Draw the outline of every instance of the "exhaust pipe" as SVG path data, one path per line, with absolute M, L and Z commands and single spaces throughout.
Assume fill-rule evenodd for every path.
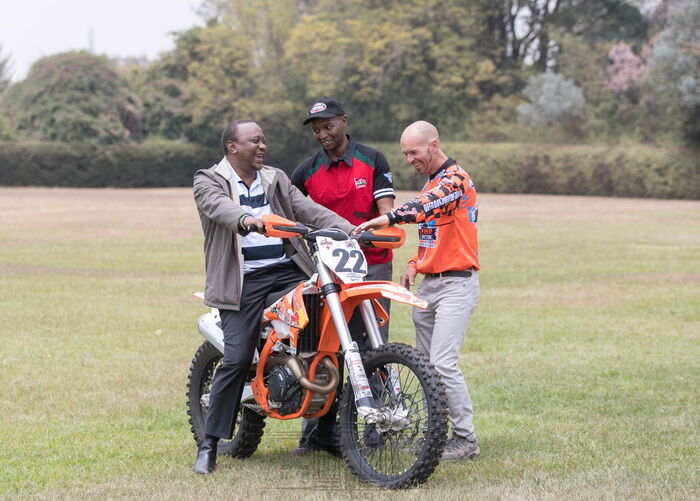
M 340 378 L 339 371 L 328 357 L 324 357 L 321 362 L 328 371 L 330 375 L 329 382 L 325 385 L 319 385 L 310 381 L 298 360 L 294 357 L 288 357 L 286 364 L 304 389 L 314 392 L 325 395 L 330 393 L 336 389 Z M 219 351 L 223 354 L 224 350 L 223 332 L 215 316 L 210 313 L 207 313 L 200 316 L 197 321 L 198 329 L 202 336 L 214 346 Z M 257 359 L 257 349 L 254 358 Z
M 303 388 L 309 391 L 325 395 L 330 393 L 336 389 L 340 378 L 338 370 L 333 363 L 328 357 L 324 357 L 321 362 L 328 371 L 330 375 L 329 382 L 325 385 L 319 385 L 312 382 L 307 378 L 304 370 L 298 360 L 294 357 L 290 357 L 286 362 L 286 364 Z

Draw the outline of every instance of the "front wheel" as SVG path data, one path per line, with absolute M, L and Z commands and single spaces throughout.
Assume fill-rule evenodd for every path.
M 341 399 L 340 411 L 341 447 L 344 459 L 350 468 L 360 479 L 383 487 L 396 488 L 412 487 L 425 482 L 436 468 L 445 446 L 447 433 L 447 402 L 444 387 L 434 367 L 423 354 L 406 344 L 390 343 L 367 352 L 362 358 L 373 395 L 383 416 L 389 418 L 376 424 L 368 424 L 358 414 L 351 385 L 346 383 Z
M 187 386 L 187 400 L 189 421 L 195 442 L 199 445 L 204 436 L 205 421 L 208 408 L 209 394 L 216 369 L 220 365 L 223 355 L 210 342 L 204 342 L 196 352 L 191 363 Z M 257 448 L 263 435 L 265 424 L 265 417 L 240 404 L 236 420 L 234 434 L 232 440 L 218 440 L 217 455 L 226 455 L 238 458 L 246 458 L 251 456 Z

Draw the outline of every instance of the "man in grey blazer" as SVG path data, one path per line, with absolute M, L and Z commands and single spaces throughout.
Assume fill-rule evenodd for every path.
M 224 156 L 217 165 L 196 172 L 194 178 L 194 196 L 203 229 L 206 275 L 204 304 L 219 309 L 224 336 L 224 355 L 222 364 L 216 371 L 211 389 L 204 438 L 200 445 L 194 467 L 195 473 L 206 474 L 215 470 L 217 445 L 220 438 L 231 439 L 242 391 L 250 368 L 259 331 L 258 327 L 266 295 L 285 290 L 313 274 L 313 264 L 300 238 L 285 239 L 269 238 L 249 231 L 252 227 L 263 228 L 262 216 L 270 213 L 317 227 L 335 227 L 350 233 L 355 227 L 340 216 L 307 198 L 291 182 L 282 170 L 262 164 L 267 147 L 262 129 L 252 120 L 235 120 L 224 129 L 221 140 Z

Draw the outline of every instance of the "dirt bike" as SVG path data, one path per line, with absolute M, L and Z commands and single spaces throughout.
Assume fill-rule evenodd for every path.
M 252 456 L 261 440 L 267 417 L 282 419 L 319 417 L 327 413 L 333 402 L 340 378 L 339 364 L 344 362 L 348 377 L 339 401 L 340 446 L 344 461 L 361 480 L 383 487 L 400 488 L 415 486 L 426 481 L 437 465 L 445 446 L 447 430 L 447 403 L 444 388 L 434 367 L 422 353 L 405 344 L 383 342 L 378 328 L 389 320 L 377 298 L 383 297 L 424 308 L 427 304 L 404 287 L 390 281 L 363 281 L 367 271 L 366 261 L 358 243 L 383 248 L 398 248 L 406 239 L 403 230 L 395 227 L 365 232 L 354 238 L 337 229 L 316 230 L 274 215 L 263 217 L 265 235 L 283 238 L 303 237 L 309 244 L 317 272 L 308 280 L 300 283 L 290 291 L 268 297 L 260 325 L 260 338 L 251 369 L 249 382 L 244 390 L 232 440 L 219 440 L 217 453 L 242 458 Z M 198 330 L 207 340 L 198 349 L 191 364 L 187 387 L 189 422 L 198 445 L 203 436 L 211 383 L 225 347 L 217 309 L 198 318 Z M 357 307 L 360 311 L 372 349 L 361 354 L 346 325 Z

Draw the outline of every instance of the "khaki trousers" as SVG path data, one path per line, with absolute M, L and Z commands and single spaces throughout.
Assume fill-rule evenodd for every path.
M 446 388 L 449 410 L 449 418 L 453 433 L 471 439 L 475 438 L 472 403 L 464 377 L 458 366 L 460 352 L 465 336 L 470 318 L 477 304 L 480 290 L 478 272 L 472 271 L 471 277 L 425 277 L 418 290 L 418 295 L 429 303 L 429 307 L 425 309 L 413 308 L 413 318 L 416 329 L 416 346 L 418 350 L 427 355 L 436 368 Z

